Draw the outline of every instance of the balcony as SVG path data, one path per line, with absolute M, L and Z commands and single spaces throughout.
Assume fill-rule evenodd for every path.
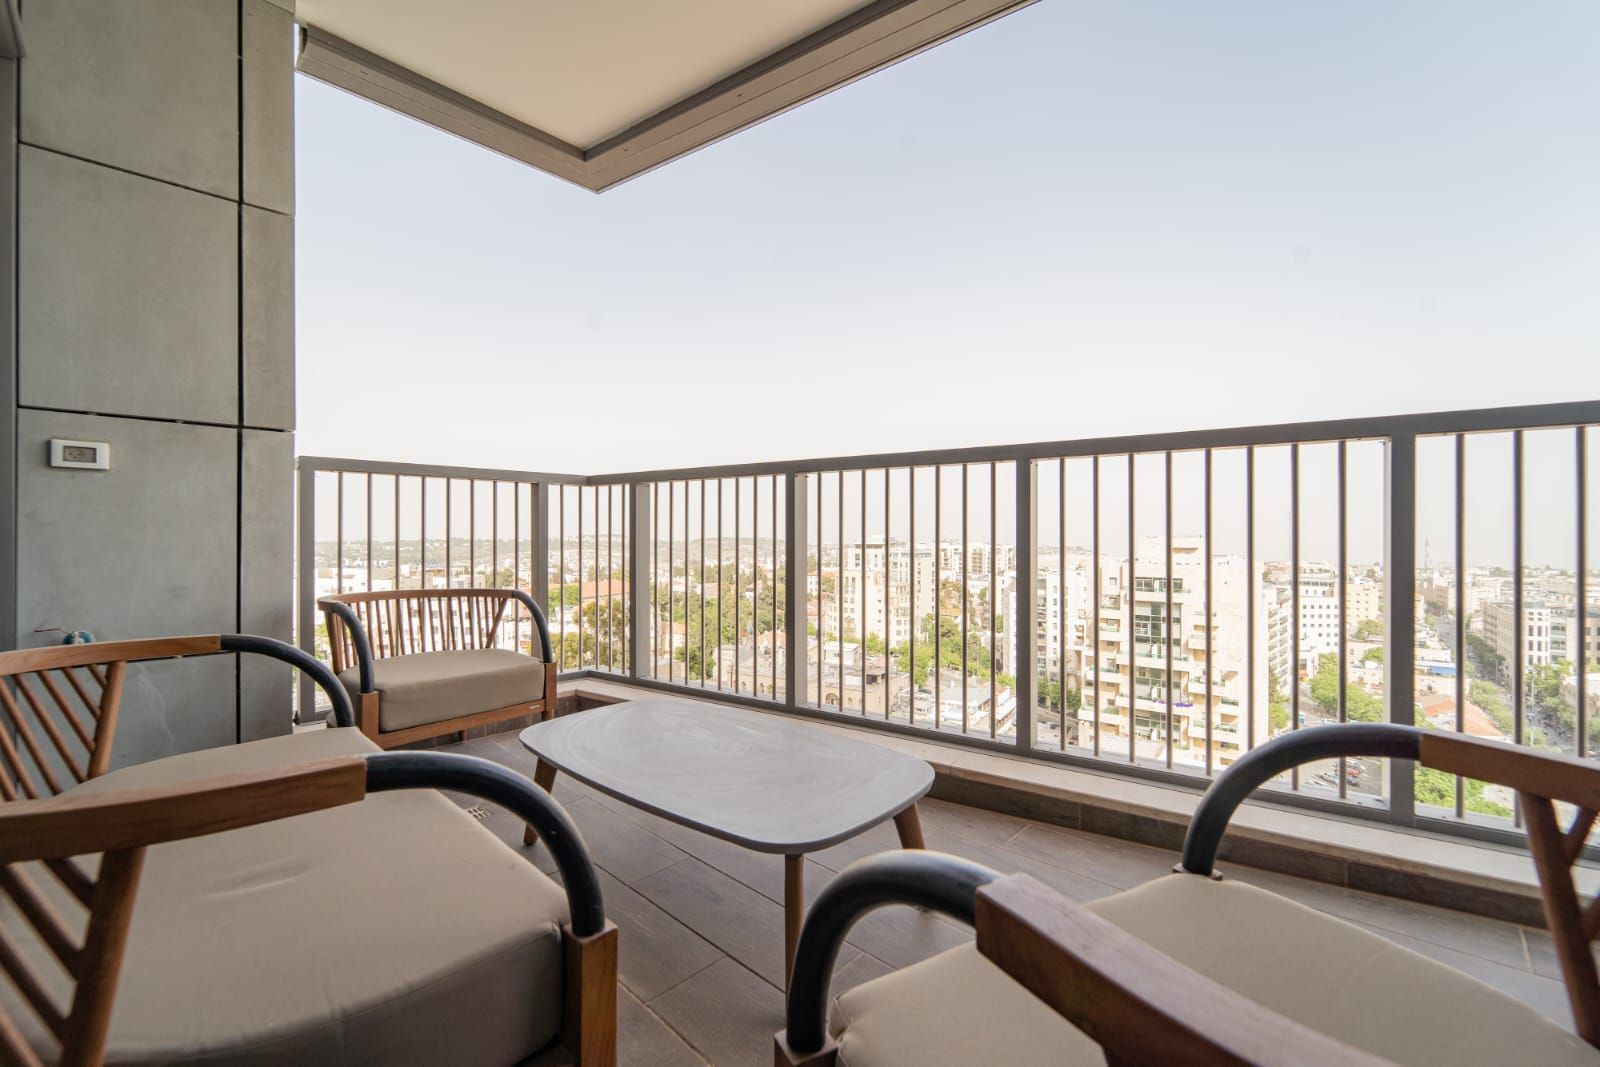
M 0 630 L 0 815 L 9 827 L 91 810 L 91 831 L 132 835 L 79 853 L 102 857 L 91 885 L 55 835 L 0 833 L 0 1060 L 33 1062 L 12 1024 L 24 1011 L 67 1062 L 95 1062 L 91 1030 L 118 1017 L 58 997 L 62 972 L 94 997 L 120 953 L 116 934 L 78 944 L 21 873 L 133 926 L 137 952 L 165 962 L 183 936 L 278 995 L 345 994 L 298 920 L 384 915 L 338 962 L 390 973 L 377 944 L 430 937 L 430 963 L 459 948 L 484 882 L 437 886 L 435 907 L 395 905 L 449 863 L 374 876 L 384 857 L 473 840 L 485 866 L 568 898 L 560 950 L 548 953 L 581 996 L 618 941 L 622 1060 L 633 1063 L 768 1063 L 804 910 L 854 862 L 918 842 L 882 824 L 806 856 L 754 853 L 614 799 L 562 772 L 554 789 L 596 866 L 553 870 L 578 845 L 509 724 L 513 716 L 560 711 L 555 728 L 604 722 L 596 706 L 664 697 L 790 738 L 848 738 L 924 762 L 926 845 L 1098 900 L 1164 877 L 1215 786 L 1266 743 L 1321 745 L 1310 763 L 1273 765 L 1228 829 L 1223 881 L 1263 886 L 1489 982 L 1561 1027 L 1573 1028 L 1547 921 L 1583 973 L 1599 907 L 1543 911 L 1529 853 L 1574 860 L 1576 889 L 1600 896 L 1600 843 L 1591 833 L 1600 649 L 1582 628 L 1600 610 L 1600 401 L 1456 410 L 1592 391 L 1593 154 L 1562 155 L 1593 96 L 1591 37 L 1569 6 L 1418 12 L 1371 27 L 1338 7 L 1244 6 L 1173 19 L 1009 0 L 587 6 L 286 0 L 135 5 L 0 0 L 11 151 L 0 162 L 7 329 Z M 278 639 L 320 660 L 351 661 L 361 629 L 326 620 L 318 598 L 390 592 L 451 594 L 383 630 L 384 653 L 466 652 L 520 677 L 515 701 L 465 711 L 461 684 L 432 695 L 453 717 L 400 725 L 386 739 L 430 751 L 350 753 L 266 774 L 260 800 L 293 808 L 280 848 L 147 883 L 177 919 L 169 941 L 135 914 L 146 814 L 233 844 L 260 807 L 92 799 L 102 776 L 384 737 L 372 678 L 353 665 L 362 725 L 327 729 L 346 698 L 242 657 Z M 297 893 L 295 851 L 320 842 L 318 798 L 354 811 L 420 768 L 445 831 L 413 815 L 332 864 L 373 894 Z M 835 966 L 835 994 L 974 939 L 969 924 L 895 905 L 850 929 Z M 966 1035 L 990 1036 L 1001 997 L 946 982 L 910 1014 L 919 1027 L 970 1011 Z M 1324 978 L 1334 995 L 1372 991 L 1320 954 L 1255 967 L 1272 946 L 1206 952 L 1248 972 Z M 16 666 L 159 636 L 118 699 L 124 664 L 83 675 Z M 259 899 L 269 922 L 190 922 L 184 892 Z M 439 1038 L 476 1040 L 505 983 L 456 998 Z M 1422 751 L 1468 752 L 1492 765 L 1553 767 L 1551 783 L 1485 786 L 1483 764 L 1427 762 Z M 879 775 L 822 790 L 788 749 L 784 769 L 820 801 L 870 792 Z M 155 1019 L 205 998 L 173 996 L 147 972 L 134 992 Z M 521 805 L 518 816 L 455 791 L 473 768 Z M 1600 1004 L 1579 989 L 1579 1027 L 1600 1047 Z M 254 948 L 304 952 L 307 966 L 268 968 Z M 561 908 L 518 916 L 546 937 L 562 927 Z M 1400 1023 L 1431 999 L 1424 982 L 1404 986 Z M 230 1000 L 260 1025 L 273 996 Z M 214 970 L 168 966 L 205 991 Z M 771 804 L 779 773 L 743 795 Z

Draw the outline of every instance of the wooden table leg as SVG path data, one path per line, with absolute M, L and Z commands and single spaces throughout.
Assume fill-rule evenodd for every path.
M 803 922 L 805 907 L 803 877 L 805 855 L 785 855 L 785 883 L 784 898 L 785 920 L 785 990 L 788 985 Z
M 902 848 L 907 849 L 926 849 L 917 806 L 913 803 L 894 816 L 894 820 Z
M 536 784 L 547 792 L 552 792 L 557 770 L 555 766 L 547 763 L 540 758 L 536 765 L 534 780 Z M 537 843 L 538 835 L 532 826 L 525 825 L 523 839 L 525 846 Z

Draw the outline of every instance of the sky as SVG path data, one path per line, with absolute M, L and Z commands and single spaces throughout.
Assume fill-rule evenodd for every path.
M 305 78 L 297 78 L 297 448 L 304 454 L 592 473 L 1600 398 L 1600 64 L 1600 4 L 1572 2 L 1156 2 L 1047 0 L 598 196 Z M 1499 480 L 1469 494 L 1490 531 L 1470 543 L 1485 560 L 1506 550 Z M 1535 503 L 1564 500 L 1571 529 L 1570 447 L 1530 472 Z M 1531 559 L 1572 555 L 1559 523 L 1532 522 Z M 1450 502 L 1448 470 L 1424 487 L 1427 500 Z

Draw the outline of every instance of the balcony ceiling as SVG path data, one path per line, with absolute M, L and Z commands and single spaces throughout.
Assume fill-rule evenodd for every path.
M 584 186 L 604 189 L 1013 9 L 1029 0 L 684 0 L 648 4 L 639 0 L 452 0 L 298 0 L 297 18 L 304 30 L 300 70 Z

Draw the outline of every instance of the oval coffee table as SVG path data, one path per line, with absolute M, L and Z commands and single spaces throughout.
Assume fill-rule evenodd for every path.
M 791 966 L 804 912 L 803 863 L 805 854 L 834 845 L 892 817 L 904 848 L 924 847 L 916 803 L 932 787 L 933 771 L 924 760 L 774 715 L 684 699 L 645 699 L 596 708 L 534 724 L 520 733 L 520 740 L 537 757 L 536 782 L 548 791 L 559 770 L 617 799 L 661 817 L 760 852 L 785 855 L 785 975 Z M 530 827 L 524 842 L 537 840 Z

